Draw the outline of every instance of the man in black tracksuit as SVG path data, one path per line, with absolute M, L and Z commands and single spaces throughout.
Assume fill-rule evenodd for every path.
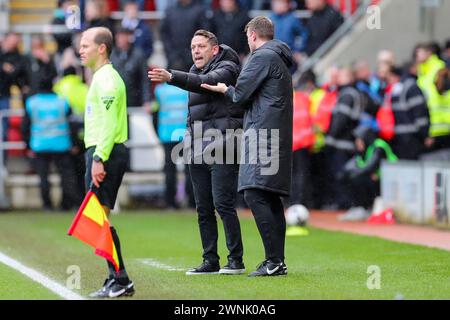
M 239 192 L 243 191 L 245 200 L 251 209 L 261 236 L 265 250 L 265 259 L 250 276 L 278 276 L 287 274 L 287 268 L 284 262 L 286 224 L 281 196 L 289 196 L 291 187 L 292 165 L 293 89 L 290 68 L 294 62 L 292 52 L 286 44 L 277 40 L 273 40 L 274 32 L 273 23 L 267 17 L 256 17 L 247 24 L 246 32 L 251 54 L 239 77 L 235 87 L 221 83 L 215 86 L 201 85 L 205 88 L 222 93 L 237 105 L 247 105 L 244 121 L 244 138 L 242 142 L 241 162 L 239 172 Z
M 430 124 L 429 113 L 426 100 L 420 88 L 418 87 L 416 78 L 410 75 L 408 75 L 402 79 L 402 69 L 397 67 L 392 67 L 388 75 L 389 83 L 392 86 L 389 104 L 391 104 L 395 122 L 394 131 L 394 136 L 390 143 L 394 152 L 399 159 L 410 160 L 418 160 L 420 155 L 425 151 L 425 142 L 428 136 Z
M 245 268 L 242 260 L 243 252 L 240 225 L 235 207 L 237 191 L 237 181 L 239 166 L 237 160 L 226 161 L 228 153 L 236 154 L 235 143 L 231 145 L 231 149 L 225 147 L 229 145 L 227 141 L 219 139 L 211 141 L 212 136 L 208 135 L 214 130 L 224 137 L 227 129 L 235 130 L 242 128 L 244 111 L 243 107 L 236 107 L 221 94 L 213 93 L 200 87 L 202 83 L 213 84 L 223 82 L 229 85 L 235 85 L 240 69 L 239 58 L 236 52 L 226 45 L 219 45 L 216 36 L 210 32 L 203 30 L 198 30 L 192 39 L 191 46 L 192 56 L 194 63 L 189 73 L 173 70 L 155 69 L 149 72 L 149 78 L 156 82 L 166 82 L 189 91 L 188 133 L 191 139 L 190 150 L 192 157 L 188 160 L 198 215 L 198 220 L 203 248 L 203 263 L 198 267 L 188 271 L 187 275 L 216 273 L 227 274 L 239 274 L 244 272 Z M 228 263 L 221 269 L 219 265 L 219 257 L 217 251 L 217 243 L 218 235 L 215 209 L 223 221 L 227 246 L 229 250 Z M 207 154 L 212 156 L 207 161 Z M 219 157 L 220 150 L 224 156 Z M 202 128 L 199 133 L 197 128 Z
M 361 118 L 361 114 L 364 110 L 367 101 L 365 96 L 355 88 L 353 72 L 350 68 L 342 68 L 339 73 L 339 91 L 338 100 L 333 110 L 330 127 L 326 137 L 326 155 L 328 164 L 327 168 L 330 170 L 327 174 L 331 183 L 330 187 L 331 193 L 331 204 L 338 209 L 348 209 L 351 205 L 351 200 L 346 185 L 339 183 L 337 176 L 343 169 L 348 160 L 350 160 L 356 152 L 354 142 L 354 138 L 352 132 L 358 125 Z

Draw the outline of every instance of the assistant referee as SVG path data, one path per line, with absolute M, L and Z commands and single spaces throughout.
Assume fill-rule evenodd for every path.
M 83 32 L 80 45 L 80 55 L 82 64 L 93 71 L 93 76 L 87 97 L 85 115 L 86 173 L 85 177 L 86 189 L 91 189 L 96 194 L 108 215 L 110 211 L 114 206 L 119 188 L 127 166 L 128 151 L 124 144 L 128 137 L 126 99 L 126 91 L 124 83 L 118 72 L 114 69 L 109 59 L 113 45 L 113 36 L 109 29 L 102 27 L 94 27 Z M 119 238 L 115 229 L 111 225 L 111 232 L 118 256 L 119 262 L 119 272 L 116 272 L 112 263 L 107 260 L 109 273 L 102 288 L 89 296 L 96 298 L 113 298 L 121 296 L 129 296 L 134 294 L 134 284 L 128 277 L 122 257 Z

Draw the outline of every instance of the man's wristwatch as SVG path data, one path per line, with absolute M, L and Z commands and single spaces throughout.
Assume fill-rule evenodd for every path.
M 93 158 L 93 161 L 98 162 L 103 162 L 101 158 L 97 155 L 96 154 Z

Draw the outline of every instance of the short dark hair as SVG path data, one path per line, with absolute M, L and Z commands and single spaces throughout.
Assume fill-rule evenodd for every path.
M 97 31 L 94 37 L 94 43 L 98 45 L 104 44 L 106 47 L 107 57 L 109 58 L 110 55 L 112 51 L 114 42 L 113 41 L 113 37 L 112 33 L 108 28 L 104 27 L 95 27 L 91 29 L 95 29 Z
M 274 36 L 274 26 L 271 20 L 268 18 L 264 16 L 258 16 L 254 18 L 253 18 L 246 26 L 244 30 L 246 33 L 248 30 L 256 32 L 255 33 L 259 36 L 257 37 L 268 40 L 273 40 Z
M 196 36 L 202 36 L 208 39 L 208 42 L 213 46 L 218 45 L 219 43 L 217 38 L 215 34 L 211 32 L 206 30 L 200 29 L 201 30 L 197 30 L 194 34 L 194 38 Z
M 389 72 L 390 70 L 390 73 L 396 76 L 401 78 L 404 74 L 404 70 L 403 68 L 399 66 L 393 65 L 392 67 L 391 65 Z

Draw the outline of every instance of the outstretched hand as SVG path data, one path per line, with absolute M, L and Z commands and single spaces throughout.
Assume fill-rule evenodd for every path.
M 223 94 L 227 91 L 228 87 L 225 85 L 227 84 L 221 83 L 219 82 L 218 84 L 214 86 L 215 85 L 201 84 L 202 89 L 203 88 L 214 92 L 223 93 Z
M 158 68 L 156 68 L 148 72 L 148 77 L 152 82 L 156 82 L 161 83 L 170 81 L 171 77 L 171 74 L 167 70 Z

